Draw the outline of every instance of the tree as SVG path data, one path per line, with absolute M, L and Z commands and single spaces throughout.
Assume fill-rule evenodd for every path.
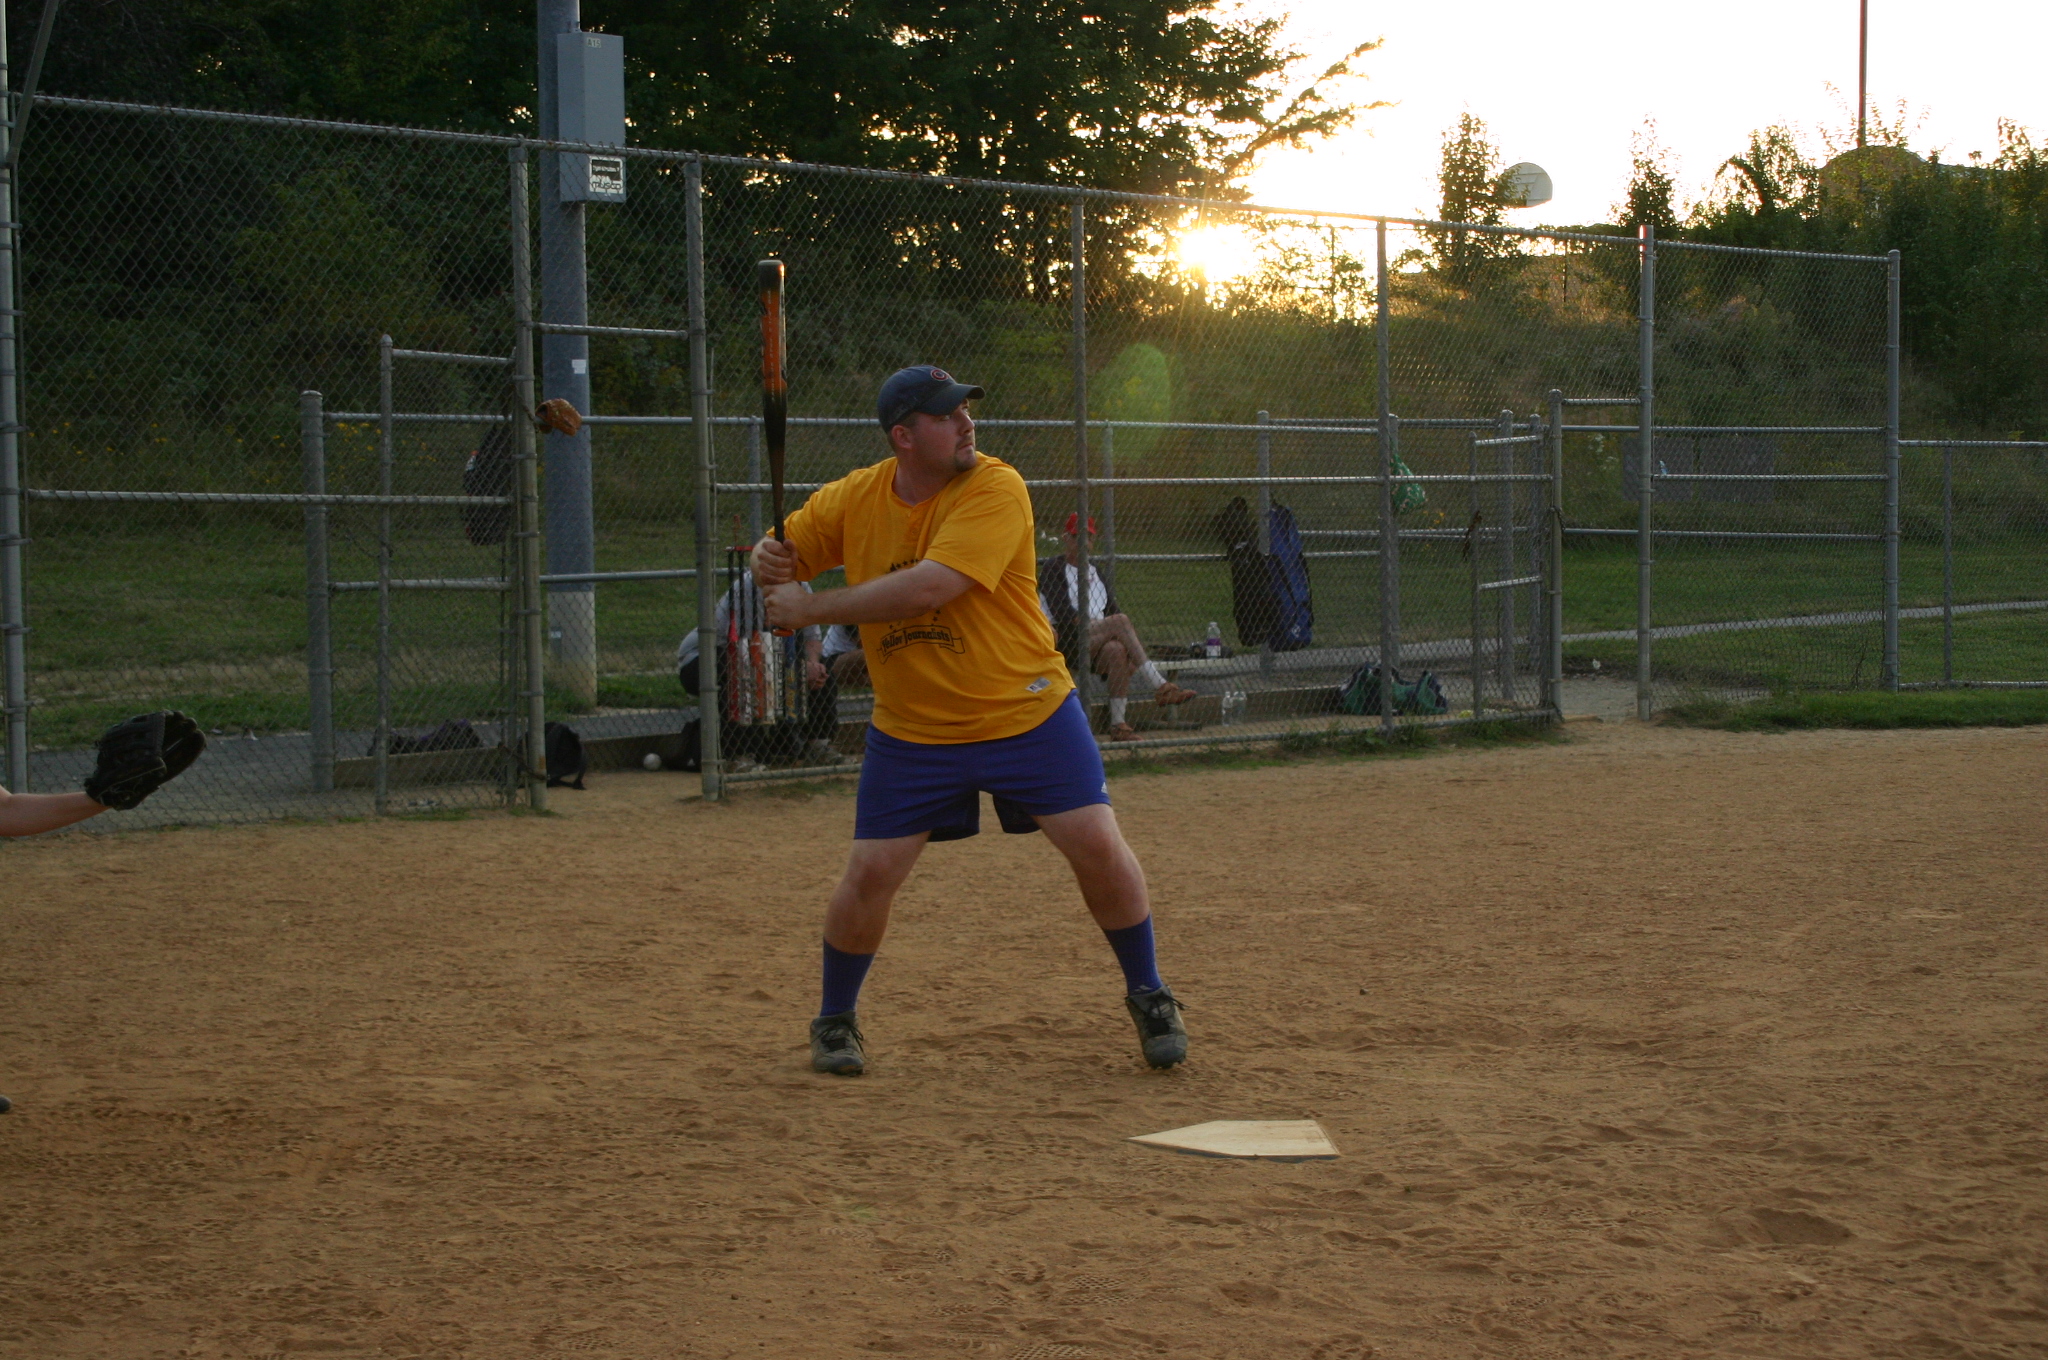
M 1645 120 L 1643 127 L 1632 135 L 1631 159 L 1632 171 L 1625 202 L 1619 206 L 1619 225 L 1632 230 L 1646 225 L 1663 234 L 1679 226 L 1679 218 L 1674 205 L 1674 179 L 1668 167 L 1669 155 L 1657 141 L 1654 120 Z
M 1440 194 L 1439 219 L 1445 222 L 1465 222 L 1490 226 L 1502 225 L 1509 192 L 1501 155 L 1490 139 L 1484 122 L 1466 111 L 1444 136 L 1439 176 Z M 1477 233 L 1447 229 L 1433 229 L 1427 232 L 1435 250 L 1438 270 L 1448 280 L 1461 286 L 1469 284 L 1483 261 L 1519 253 L 1517 239 L 1490 233 Z
M 1874 144 L 1816 165 L 1790 130 L 1775 126 L 1752 134 L 1745 152 L 1724 162 L 1721 191 L 1695 208 L 1680 234 L 1687 238 L 1730 245 L 1875 255 L 1901 250 L 1903 339 L 1911 367 L 1908 420 L 1956 432 L 2048 434 L 2048 223 L 2048 153 L 2023 129 L 2008 121 L 2000 125 L 2000 151 L 1989 160 L 1956 166 L 1907 153 L 1898 143 L 1904 128 L 1879 124 Z M 1822 138 L 1825 151 L 1844 146 L 1848 137 Z
M 1263 150 L 1326 135 L 1348 124 L 1363 107 L 1336 94 L 1374 43 L 1363 44 L 1294 93 L 1288 81 L 1301 56 L 1279 42 L 1280 20 L 1223 17 L 1215 0 L 587 0 L 583 24 L 627 36 L 629 117 L 635 144 L 985 177 L 1063 181 L 1147 192 L 1224 195 Z M 76 0 L 61 14 L 44 79 L 51 92 L 331 118 L 481 130 L 532 131 L 535 65 L 532 0 Z M 43 0 L 7 0 L 18 61 L 24 54 Z

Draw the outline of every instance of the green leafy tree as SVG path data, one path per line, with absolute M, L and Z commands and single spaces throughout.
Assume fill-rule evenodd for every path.
M 1913 155 L 1902 147 L 1903 124 L 1878 124 L 1873 146 L 1845 150 L 1816 166 L 1789 130 L 1777 126 L 1752 134 L 1747 150 L 1724 163 L 1720 191 L 1695 208 L 1681 234 L 1722 244 L 1867 254 L 1901 250 L 1903 337 L 1912 372 L 1907 388 L 1909 421 L 1951 432 L 2048 434 L 2048 187 L 2048 154 L 2023 127 L 2001 123 L 1999 151 L 1958 165 Z M 1823 144 L 1832 150 L 1848 140 L 1838 136 Z
M 1440 198 L 1438 216 L 1441 221 L 1500 226 L 1510 201 L 1503 160 L 1483 121 L 1467 112 L 1444 134 L 1439 173 Z M 1483 262 L 1518 253 L 1518 242 L 1511 237 L 1452 229 L 1431 229 L 1427 234 L 1432 243 L 1438 272 L 1450 282 L 1463 287 L 1473 282 Z
M 1674 202 L 1675 184 L 1669 168 L 1669 156 L 1657 141 L 1654 121 L 1646 120 L 1644 127 L 1632 136 L 1631 161 L 1632 170 L 1625 201 L 1619 208 L 1619 225 L 1632 230 L 1647 225 L 1662 233 L 1668 233 L 1680 223 Z
M 1365 105 L 1345 102 L 1340 92 L 1375 43 L 1362 44 L 1297 90 L 1289 82 L 1300 55 L 1279 41 L 1280 20 L 1225 16 L 1216 0 L 987 0 L 966 6 L 933 0 L 591 0 L 582 9 L 584 26 L 627 36 L 629 113 L 635 144 L 968 175 L 1077 182 L 1158 193 L 1221 192 L 1269 147 L 1299 145 L 1347 126 Z M 61 15 L 44 82 L 54 92 L 436 127 L 530 131 L 534 104 L 533 6 L 518 0 L 75 0 Z M 7 0 L 17 54 L 32 34 L 42 0 Z

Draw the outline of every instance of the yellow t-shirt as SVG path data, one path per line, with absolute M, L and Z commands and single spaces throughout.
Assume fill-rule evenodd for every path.
M 1033 514 L 1027 489 L 1014 467 L 979 454 L 976 465 L 919 505 L 907 504 L 893 489 L 896 459 L 888 459 L 821 487 L 786 522 L 786 536 L 798 555 L 799 580 L 842 565 L 852 586 L 931 559 L 966 575 L 975 583 L 955 600 L 916 618 L 859 627 L 876 699 L 872 721 L 883 733 L 911 742 L 947 744 L 999 739 L 1028 731 L 1046 720 L 1074 687 L 1038 599 Z

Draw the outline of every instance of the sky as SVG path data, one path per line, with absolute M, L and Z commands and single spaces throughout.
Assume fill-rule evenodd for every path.
M 1466 109 L 1485 121 L 1507 162 L 1533 161 L 1551 173 L 1554 202 L 1509 214 L 1520 226 L 1609 220 L 1629 177 L 1631 137 L 1651 117 L 1677 177 L 1681 204 L 1704 194 L 1719 163 L 1744 149 L 1750 130 L 1778 122 L 1798 126 L 1817 144 L 1819 131 L 1852 123 L 1857 73 L 1857 0 L 1718 0 L 1682 6 L 1611 0 L 1463 0 L 1455 6 L 1360 0 L 1227 0 L 1223 10 L 1285 17 L 1287 42 L 1315 58 L 1301 67 L 1304 79 L 1362 40 L 1384 38 L 1384 46 L 1358 63 L 1369 79 L 1352 84 L 1350 99 L 1393 101 L 1396 107 L 1362 113 L 1352 128 L 1306 150 L 1269 152 L 1247 181 L 1259 204 L 1432 217 L 1442 134 Z M 1888 122 L 1906 101 L 1909 146 L 1960 161 L 1971 151 L 1995 154 L 2000 116 L 2048 134 L 2048 2 L 2038 0 L 1870 0 L 1869 91 Z

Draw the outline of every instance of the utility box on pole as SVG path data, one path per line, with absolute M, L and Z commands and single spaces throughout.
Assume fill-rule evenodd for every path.
M 557 138 L 563 141 L 618 146 L 625 145 L 623 37 L 615 34 L 577 31 L 555 33 Z M 626 199 L 625 158 L 590 154 L 564 153 L 557 156 L 561 202 L 623 203 Z

